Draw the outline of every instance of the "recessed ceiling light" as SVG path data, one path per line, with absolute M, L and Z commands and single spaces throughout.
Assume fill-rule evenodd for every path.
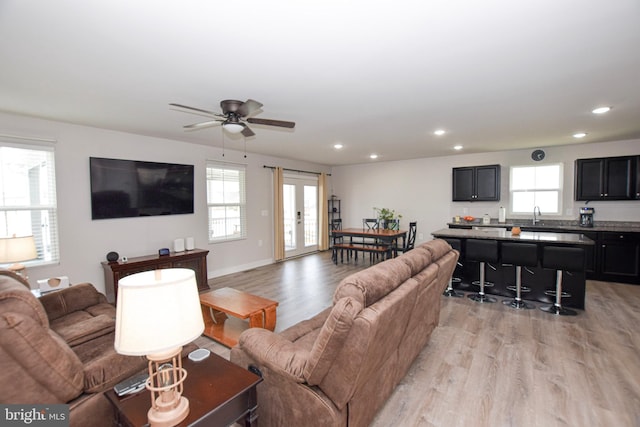
M 573 136 L 575 138 L 579 138 L 577 139 L 585 137 L 588 134 L 584 132 L 576 132 L 578 133 L 574 133 Z
M 335 143 L 333 147 L 336 149 L 338 149 L 338 150 L 343 148 L 343 145 L 339 143 L 336 144 Z
M 374 153 L 373 155 L 372 153 L 369 157 L 372 159 L 377 159 L 378 157 L 378 155 Z
M 459 150 L 458 151 L 462 149 L 464 147 L 461 145 L 456 145 L 452 148 L 455 150 Z
M 599 107 L 592 110 L 592 113 L 597 114 L 603 114 L 609 112 L 611 109 L 611 107 L 606 106 L 604 107 Z
M 438 136 L 444 135 L 446 132 L 446 131 L 442 129 L 439 129 L 435 131 L 434 130 L 434 134 Z

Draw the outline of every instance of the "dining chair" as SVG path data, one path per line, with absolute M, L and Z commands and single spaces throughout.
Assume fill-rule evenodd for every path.
M 407 237 L 404 242 L 403 247 L 396 248 L 397 252 L 401 252 L 404 253 L 414 249 L 415 245 L 416 236 L 417 230 L 417 221 L 409 222 L 409 229 Z

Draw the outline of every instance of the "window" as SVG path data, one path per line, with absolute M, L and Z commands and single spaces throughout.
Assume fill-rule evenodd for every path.
M 207 161 L 207 195 L 209 230 L 209 242 L 213 243 L 218 242 L 246 238 L 247 234 L 246 227 L 246 185 L 245 181 L 246 171 L 246 166 L 237 164 Z
M 37 259 L 22 263 L 29 266 L 55 263 L 59 261 L 59 255 L 57 225 L 57 212 L 54 151 L 51 147 L 20 145 L 15 145 L 0 141 L 0 237 L 16 237 L 33 236 L 36 244 Z
M 562 190 L 562 164 L 553 164 L 541 166 L 517 166 L 511 167 L 510 172 L 511 210 L 513 214 L 531 214 L 535 206 L 539 207 L 542 213 L 555 214 L 560 214 L 562 208 L 561 204 Z

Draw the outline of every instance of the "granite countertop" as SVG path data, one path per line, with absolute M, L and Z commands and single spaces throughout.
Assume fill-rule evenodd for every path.
M 593 227 L 583 227 L 579 226 L 577 221 L 565 220 L 541 220 L 535 227 L 532 223 L 532 220 L 519 220 L 509 219 L 504 223 L 498 223 L 497 219 L 491 219 L 490 224 L 482 224 L 482 219 L 478 219 L 469 222 L 462 220 L 459 222 L 450 222 L 446 224 L 450 226 L 495 227 L 502 227 L 510 229 L 515 226 L 531 228 L 552 229 L 556 229 L 560 231 L 581 232 L 579 233 L 603 231 L 616 232 L 640 232 L 640 222 L 625 221 L 596 221 Z
M 474 229 L 444 228 L 430 233 L 435 237 L 440 237 L 486 239 L 490 240 L 511 241 L 536 242 L 543 242 L 579 245 L 595 245 L 594 241 L 580 233 L 542 232 L 523 231 L 518 236 L 513 236 L 510 231 L 504 229 L 496 228 Z

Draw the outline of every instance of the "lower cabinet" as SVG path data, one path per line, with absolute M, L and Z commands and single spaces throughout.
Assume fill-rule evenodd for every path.
M 597 248 L 599 267 L 595 275 L 595 279 L 599 280 L 628 283 L 640 284 L 640 233 L 626 233 L 600 232 L 597 244 Z

